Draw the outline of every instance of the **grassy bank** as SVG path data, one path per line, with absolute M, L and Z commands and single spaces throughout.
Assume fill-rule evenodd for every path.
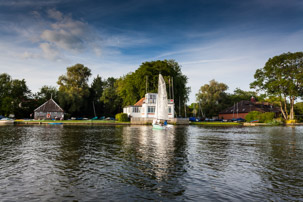
M 233 122 L 191 122 L 190 125 L 199 125 L 214 126 L 233 126 L 242 125 L 241 123 Z
M 87 124 L 87 125 L 91 124 L 95 124 L 114 125 L 122 125 L 120 124 L 127 125 L 131 123 L 129 122 L 122 122 L 111 120 L 55 120 L 57 121 L 49 120 L 15 120 L 15 123 L 18 124 L 43 124 L 54 123 L 71 124 L 75 124 L 75 125 L 79 124 L 79 125 L 83 124 Z

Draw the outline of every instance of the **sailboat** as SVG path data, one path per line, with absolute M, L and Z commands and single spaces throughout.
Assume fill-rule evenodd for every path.
M 168 125 L 167 123 L 168 117 L 168 101 L 167 96 L 166 85 L 163 77 L 160 73 L 159 75 L 158 86 L 158 94 L 156 102 L 156 108 L 155 112 L 156 116 L 154 120 L 153 121 L 153 128 L 158 129 L 166 129 L 172 127 L 172 125 Z

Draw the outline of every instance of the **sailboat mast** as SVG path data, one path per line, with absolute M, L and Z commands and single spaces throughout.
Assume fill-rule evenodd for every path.
M 171 99 L 171 89 L 170 76 L 169 79 L 169 99 Z
M 148 91 L 148 76 L 146 74 L 146 94 Z

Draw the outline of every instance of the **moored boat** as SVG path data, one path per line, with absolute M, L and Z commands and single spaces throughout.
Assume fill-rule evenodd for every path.
M 6 118 L 2 118 L 0 121 L 0 125 L 7 125 L 14 124 L 14 120 Z
M 166 85 L 163 77 L 160 73 L 159 75 L 158 88 L 158 93 L 156 101 L 156 113 L 155 111 L 156 116 L 152 124 L 154 129 L 161 129 L 159 130 L 171 128 L 173 126 L 167 124 L 168 116 L 168 101 L 167 96 Z

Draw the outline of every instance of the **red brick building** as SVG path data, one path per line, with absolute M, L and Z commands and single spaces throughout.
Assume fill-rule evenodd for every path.
M 227 120 L 241 118 L 245 119 L 245 117 L 249 112 L 254 111 L 258 111 L 263 113 L 268 112 L 274 112 L 277 117 L 281 112 L 279 108 L 275 107 L 271 104 L 267 102 L 255 102 L 254 98 L 252 98 L 251 101 L 244 101 L 244 100 L 234 104 L 234 105 L 221 111 L 219 114 L 219 118 L 225 119 Z

